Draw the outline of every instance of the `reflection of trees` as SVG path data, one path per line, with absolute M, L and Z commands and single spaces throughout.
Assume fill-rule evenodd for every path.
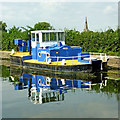
M 107 84 L 105 87 L 104 84 L 100 90 L 100 84 L 95 84 L 97 85 L 92 86 L 92 90 L 94 90 L 98 93 L 102 92 L 103 93 L 107 94 L 107 95 L 109 98 L 113 96 L 113 94 L 115 94 L 117 98 L 117 100 L 119 100 L 119 96 L 120 90 L 119 85 L 120 87 L 120 81 L 110 80 L 108 78 L 107 83 Z
M 2 77 L 9 77 L 10 76 L 9 69 L 7 66 L 0 66 L 0 68 L 2 71 Z

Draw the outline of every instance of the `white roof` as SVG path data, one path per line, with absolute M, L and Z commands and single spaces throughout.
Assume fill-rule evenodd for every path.
M 35 31 L 31 31 L 31 33 L 54 33 L 63 32 L 65 31 L 59 30 L 37 30 Z

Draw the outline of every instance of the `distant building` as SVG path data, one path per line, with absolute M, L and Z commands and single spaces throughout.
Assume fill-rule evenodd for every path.
M 87 16 L 85 19 L 85 23 L 84 32 L 85 32 L 89 31 L 87 21 Z

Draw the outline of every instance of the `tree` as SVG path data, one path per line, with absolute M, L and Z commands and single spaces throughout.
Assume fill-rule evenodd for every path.
M 8 32 L 7 31 L 6 27 L 7 29 L 7 25 L 4 21 L 2 24 L 2 31 Z
M 50 30 L 54 28 L 49 24 L 51 23 L 43 22 L 39 22 L 35 24 L 34 27 L 35 30 Z
M 2 21 L 0 21 L 0 32 L 2 29 Z

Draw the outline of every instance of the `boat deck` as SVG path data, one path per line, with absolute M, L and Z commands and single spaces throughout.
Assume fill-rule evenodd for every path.
M 69 66 L 74 65 L 72 66 L 77 65 L 87 65 L 92 63 L 86 63 L 78 62 L 78 60 L 76 59 L 72 60 L 66 60 L 65 62 L 66 64 L 64 65 Z M 30 60 L 25 60 L 22 62 L 27 63 L 31 63 L 40 64 L 47 65 L 47 63 L 45 62 L 39 61 L 36 59 L 37 60 L 33 59 L 28 59 Z M 30 56 L 29 53 L 30 52 L 16 52 L 12 55 L 11 56 L 19 57 Z M 55 65 L 64 66 L 60 64 L 63 62 L 61 61 L 56 62 L 58 61 L 56 61 L 54 62 L 53 62 L 50 64 L 48 65 Z M 105 62 L 107 61 L 103 61 L 101 62 Z
M 91 63 L 84 63 L 84 61 L 82 62 L 78 62 L 78 59 L 69 60 L 65 60 L 66 65 L 65 63 L 65 65 L 61 65 L 62 61 L 59 61 L 51 62 L 51 64 L 47 64 L 46 62 L 38 61 L 38 59 L 32 59 L 32 56 L 28 54 L 30 53 L 28 52 L 16 52 L 12 55 L 10 55 L 11 66 L 12 65 L 18 66 L 22 67 L 27 68 L 48 70 L 56 71 L 65 72 L 77 72 L 75 71 L 84 72 L 89 72 L 100 71 L 101 69 L 101 61 L 99 60 L 95 62 Z M 106 68 L 107 66 L 107 62 L 103 62 L 102 60 L 102 64 L 103 68 Z
M 65 61 L 66 65 L 86 65 L 91 63 L 81 63 L 77 61 L 79 60 L 67 60 Z M 48 64 L 46 62 L 42 62 L 37 60 L 31 59 L 27 60 L 25 60 L 23 61 L 27 63 L 31 63 L 44 64 Z M 62 65 L 61 65 L 62 61 L 58 61 L 58 64 L 57 61 L 54 61 L 56 62 L 52 62 L 52 63 L 48 65 L 59 65 L 64 66 Z
M 30 52 L 16 52 L 12 55 L 10 56 L 16 56 L 21 57 L 26 56 L 30 56 L 29 53 Z
M 65 61 L 66 65 L 69 65 L 67 66 L 72 65 L 86 65 L 91 63 L 82 63 L 77 61 L 79 60 L 74 59 L 76 60 L 67 60 Z M 26 56 L 30 56 L 29 53 L 30 52 L 16 52 L 12 55 L 10 56 L 22 57 Z M 45 65 L 48 63 L 40 61 L 39 62 L 36 58 L 36 60 L 34 59 L 30 59 L 28 60 L 24 60 L 25 63 L 32 63 L 41 64 L 45 64 Z M 50 64 L 48 65 L 59 65 L 64 66 L 60 64 L 63 62 L 61 61 L 56 62 L 58 61 L 56 61 L 54 62 L 53 62 Z

